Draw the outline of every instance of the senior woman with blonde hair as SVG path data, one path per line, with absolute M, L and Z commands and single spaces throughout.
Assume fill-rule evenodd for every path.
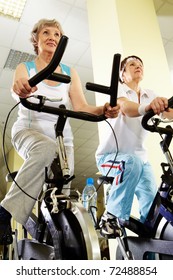
M 24 161 L 17 175 L 16 180 L 17 184 L 23 189 L 18 188 L 14 182 L 0 205 L 0 245 L 8 244 L 12 243 L 11 222 L 12 215 L 16 221 L 22 224 L 25 224 L 34 206 L 35 201 L 32 197 L 37 199 L 44 184 L 44 178 L 45 166 L 49 167 L 55 156 L 56 150 L 56 146 L 54 126 L 57 121 L 57 116 L 40 112 L 31 111 L 20 104 L 19 106 L 18 117 L 12 128 L 12 142 L 18 154 L 22 157 Z M 61 25 L 57 20 L 53 20 L 41 19 L 34 27 L 31 33 L 31 41 L 34 47 L 34 50 L 37 55 L 34 61 L 25 62 L 18 65 L 15 72 L 12 90 L 13 97 L 17 99 L 22 98 L 26 98 L 35 93 L 38 95 L 48 96 L 61 101 L 54 102 L 54 106 L 58 107 L 63 103 L 68 110 L 72 106 L 73 110 L 89 112 L 95 114 L 105 114 L 106 117 L 117 117 L 119 106 L 112 107 L 107 103 L 103 106 L 98 107 L 87 104 L 82 88 L 81 82 L 75 69 L 61 63 L 56 68 L 55 73 L 61 73 L 71 76 L 71 82 L 68 84 L 47 80 L 42 81 L 36 87 L 31 87 L 28 82 L 29 78 L 33 76 L 47 66 L 50 62 L 58 45 L 63 32 Z M 74 166 L 73 135 L 68 119 L 63 132 L 65 146 L 71 175 L 73 174 Z

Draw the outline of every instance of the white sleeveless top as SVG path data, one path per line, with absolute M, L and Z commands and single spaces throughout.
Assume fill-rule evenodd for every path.
M 51 114 L 30 110 L 26 108 L 21 104 L 19 104 L 18 117 L 12 128 L 12 139 L 20 130 L 31 128 L 52 138 L 55 139 L 55 133 L 54 126 L 57 122 L 58 116 Z M 67 109 L 71 109 L 71 102 L 69 96 L 69 90 L 70 84 L 61 83 L 55 86 L 50 86 L 42 81 L 37 86 L 38 90 L 33 94 L 45 96 L 51 99 L 57 99 L 62 101 L 55 101 L 57 102 L 45 101 L 45 105 L 53 107 L 58 107 L 62 104 L 66 106 Z M 64 144 L 67 146 L 73 146 L 73 137 L 71 127 L 69 122 L 69 118 L 67 118 L 63 133 L 64 139 Z M 26 62 L 24 63 L 27 69 L 29 77 L 33 76 L 37 73 L 36 66 L 34 61 L 30 62 Z M 61 69 L 63 74 L 66 74 L 70 76 L 70 68 L 64 64 L 60 64 Z M 29 98 L 29 102 L 36 103 L 37 99 L 33 98 Z M 18 98 L 16 94 L 12 90 L 12 94 L 15 99 Z

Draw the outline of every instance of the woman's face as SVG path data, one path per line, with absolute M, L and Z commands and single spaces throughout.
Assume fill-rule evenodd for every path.
M 138 82 L 142 80 L 143 78 L 143 74 L 144 68 L 142 63 L 137 59 L 133 59 L 128 62 L 127 63 L 125 67 L 125 69 L 122 76 L 125 83 L 130 83 L 128 82 L 134 81 Z
M 60 40 L 61 36 L 61 34 L 58 28 L 54 26 L 44 26 L 40 31 L 38 35 L 38 54 L 42 53 L 40 52 L 45 52 L 54 53 Z

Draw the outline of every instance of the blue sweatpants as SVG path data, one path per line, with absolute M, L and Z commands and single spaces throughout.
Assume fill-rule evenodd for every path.
M 157 187 L 156 183 L 151 166 L 148 162 L 144 163 L 138 156 L 131 154 L 127 154 L 119 153 L 116 159 L 115 163 L 113 163 L 116 154 L 107 154 L 100 157 L 100 156 L 96 159 L 98 168 L 101 174 L 105 176 L 111 167 L 111 169 L 108 176 L 115 177 L 109 193 L 109 197 L 107 203 L 107 211 L 110 213 L 123 220 L 129 220 L 129 218 L 131 211 L 134 195 L 137 197 L 139 205 L 140 221 L 144 222 L 146 218 L 151 205 L 153 201 L 157 191 Z

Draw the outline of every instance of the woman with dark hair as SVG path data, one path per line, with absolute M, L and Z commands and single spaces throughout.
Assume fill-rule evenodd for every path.
M 118 103 L 120 106 L 120 111 L 118 117 L 115 119 L 110 119 L 109 121 L 116 135 L 118 144 L 118 152 L 115 143 L 114 135 L 111 130 L 101 142 L 96 153 L 96 160 L 98 168 L 102 175 L 106 175 L 109 171 L 109 176 L 114 177 L 107 202 L 107 208 L 100 221 L 101 235 L 114 238 L 121 233 L 117 223 L 117 217 L 123 223 L 128 222 L 131 211 L 134 195 L 137 197 L 139 205 L 140 220 L 144 222 L 156 193 L 157 188 L 156 183 L 151 166 L 148 161 L 146 149 L 144 145 L 144 141 L 148 132 L 142 127 L 141 122 L 142 117 L 148 110 L 153 109 L 155 113 L 158 115 L 166 110 L 168 106 L 168 100 L 165 98 L 156 97 L 153 91 L 141 88 L 140 83 L 143 78 L 144 67 L 143 62 L 139 57 L 134 55 L 126 57 L 121 63 L 120 70 L 120 82 L 118 93 Z

